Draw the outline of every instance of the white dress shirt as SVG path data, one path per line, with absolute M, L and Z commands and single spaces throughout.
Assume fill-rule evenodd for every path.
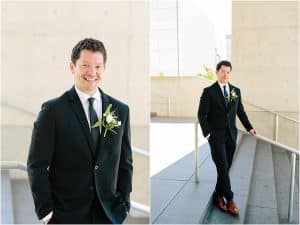
M 97 113 L 98 119 L 101 119 L 102 117 L 102 103 L 101 94 L 98 88 L 97 89 L 95 93 L 91 96 L 81 91 L 75 86 L 75 89 L 78 95 L 84 110 L 86 117 L 88 123 L 91 130 L 91 126 L 89 116 L 89 103 L 88 99 L 91 97 L 93 97 L 95 99 L 93 103 L 93 106 L 96 113 Z M 44 223 L 52 218 L 53 214 L 53 211 L 50 212 L 50 213 L 43 218 L 42 219 Z M 99 127 L 100 133 L 101 131 L 101 124 Z
M 102 105 L 101 94 L 98 88 L 97 88 L 96 92 L 92 95 L 91 96 L 81 91 L 75 86 L 75 89 L 79 97 L 85 113 L 90 129 L 91 127 L 89 115 L 89 103 L 88 99 L 91 97 L 93 97 L 95 99 L 93 103 L 93 106 L 96 113 L 97 113 L 98 119 L 101 119 L 102 117 Z M 99 126 L 100 131 L 101 133 L 101 126 Z
M 226 89 L 228 96 L 230 93 L 229 84 L 227 83 L 223 83 L 223 84 L 219 82 L 218 83 L 219 85 L 223 94 L 223 96 L 225 96 L 224 93 L 224 86 L 225 84 L 225 89 Z

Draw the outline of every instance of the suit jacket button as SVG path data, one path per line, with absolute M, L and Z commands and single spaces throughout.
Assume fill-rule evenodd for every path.
M 94 187 L 93 186 L 89 186 L 89 190 L 92 191 L 94 190 Z
M 95 165 L 95 170 L 96 170 L 100 167 L 98 165 Z

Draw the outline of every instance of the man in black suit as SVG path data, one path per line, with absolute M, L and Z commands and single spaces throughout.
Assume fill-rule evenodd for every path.
M 122 223 L 130 210 L 130 193 L 132 189 L 132 175 L 133 171 L 132 160 L 132 153 L 130 139 L 130 131 L 129 110 L 128 106 L 103 92 L 98 86 L 104 73 L 106 60 L 106 51 L 102 42 L 89 38 L 81 41 L 73 48 L 71 58 L 70 69 L 74 77 L 74 86 L 59 97 L 48 101 L 44 103 L 33 128 L 31 143 L 27 163 L 29 180 L 38 218 L 43 219 L 44 223 L 76 223 Z M 114 112 L 103 115 L 107 111 Z
M 245 128 L 251 135 L 255 136 L 256 132 L 250 123 L 243 107 L 240 89 L 228 83 L 232 66 L 230 62 L 225 60 L 218 63 L 216 67 L 216 72 L 218 80 L 212 85 L 204 89 L 200 101 L 198 112 L 198 117 L 203 134 L 207 138 L 210 145 L 212 158 L 216 166 L 218 176 L 217 177 L 217 182 L 214 193 L 214 200 L 218 208 L 231 214 L 236 215 L 239 213 L 238 208 L 233 199 L 233 193 L 231 189 L 229 173 L 236 147 L 237 132 L 236 123 L 236 114 Z

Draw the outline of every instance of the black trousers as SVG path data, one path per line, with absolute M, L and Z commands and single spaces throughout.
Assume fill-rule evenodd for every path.
M 231 189 L 231 186 L 229 174 L 229 170 L 231 166 L 236 147 L 236 141 L 232 139 L 232 137 L 227 129 L 223 131 L 212 132 L 209 138 L 209 142 L 211 150 L 211 154 L 217 170 L 217 181 L 215 189 L 216 194 L 225 197 L 228 201 L 233 199 L 233 193 Z

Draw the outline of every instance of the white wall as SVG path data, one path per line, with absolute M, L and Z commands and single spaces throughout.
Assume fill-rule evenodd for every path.
M 100 86 L 107 93 L 123 101 L 129 105 L 131 110 L 131 122 L 133 129 L 137 128 L 139 132 L 133 132 L 133 141 L 138 143 L 139 147 L 148 148 L 149 144 L 150 85 L 148 67 L 148 47 L 149 43 L 148 20 L 148 2 L 142 1 L 90 2 L 86 3 L 82 2 L 7 2 L 2 2 L 2 40 L 1 44 L 2 74 L 1 78 L 2 88 L 2 102 L 6 102 L 37 113 L 40 109 L 41 103 L 51 98 L 57 97 L 72 86 L 73 78 L 68 68 L 72 48 L 80 40 L 86 37 L 93 37 L 103 41 L 107 49 L 108 55 L 107 67 L 103 82 Z M 2 124 L 17 124 L 17 120 L 9 113 L 4 113 L 5 117 L 2 117 Z M 31 125 L 33 121 L 29 120 L 26 124 Z
M 194 0 L 186 0 L 182 1 L 178 1 L 178 15 L 179 60 L 180 75 L 194 75 L 199 73 L 203 65 L 209 66 L 211 67 L 215 65 L 215 49 L 218 48 L 218 44 L 219 38 L 216 38 L 215 29 L 215 25 L 207 14 L 208 13 L 198 1 Z M 177 76 L 177 9 L 176 0 L 152 0 L 150 3 L 150 75 L 158 75 L 161 71 L 166 75 Z M 216 13 L 212 11 L 209 13 L 213 14 Z M 223 38 L 225 42 L 225 34 Z
M 299 85 L 297 81 L 299 78 L 299 4 L 295 1 L 233 1 L 232 50 L 233 73 L 232 78 L 234 82 L 238 84 L 249 101 L 273 110 L 284 112 L 299 113 Z
M 105 91 L 130 105 L 133 120 L 131 124 L 141 126 L 149 126 L 149 115 L 150 87 L 148 75 L 148 5 L 147 1 L 89 2 L 13 2 L 2 2 L 2 75 L 1 79 L 2 87 L 2 100 L 33 111 L 38 112 L 43 101 L 59 95 L 72 86 L 73 79 L 68 69 L 72 47 L 80 40 L 86 37 L 93 37 L 103 41 L 108 51 L 108 57 L 107 68 L 103 83 L 100 85 Z

